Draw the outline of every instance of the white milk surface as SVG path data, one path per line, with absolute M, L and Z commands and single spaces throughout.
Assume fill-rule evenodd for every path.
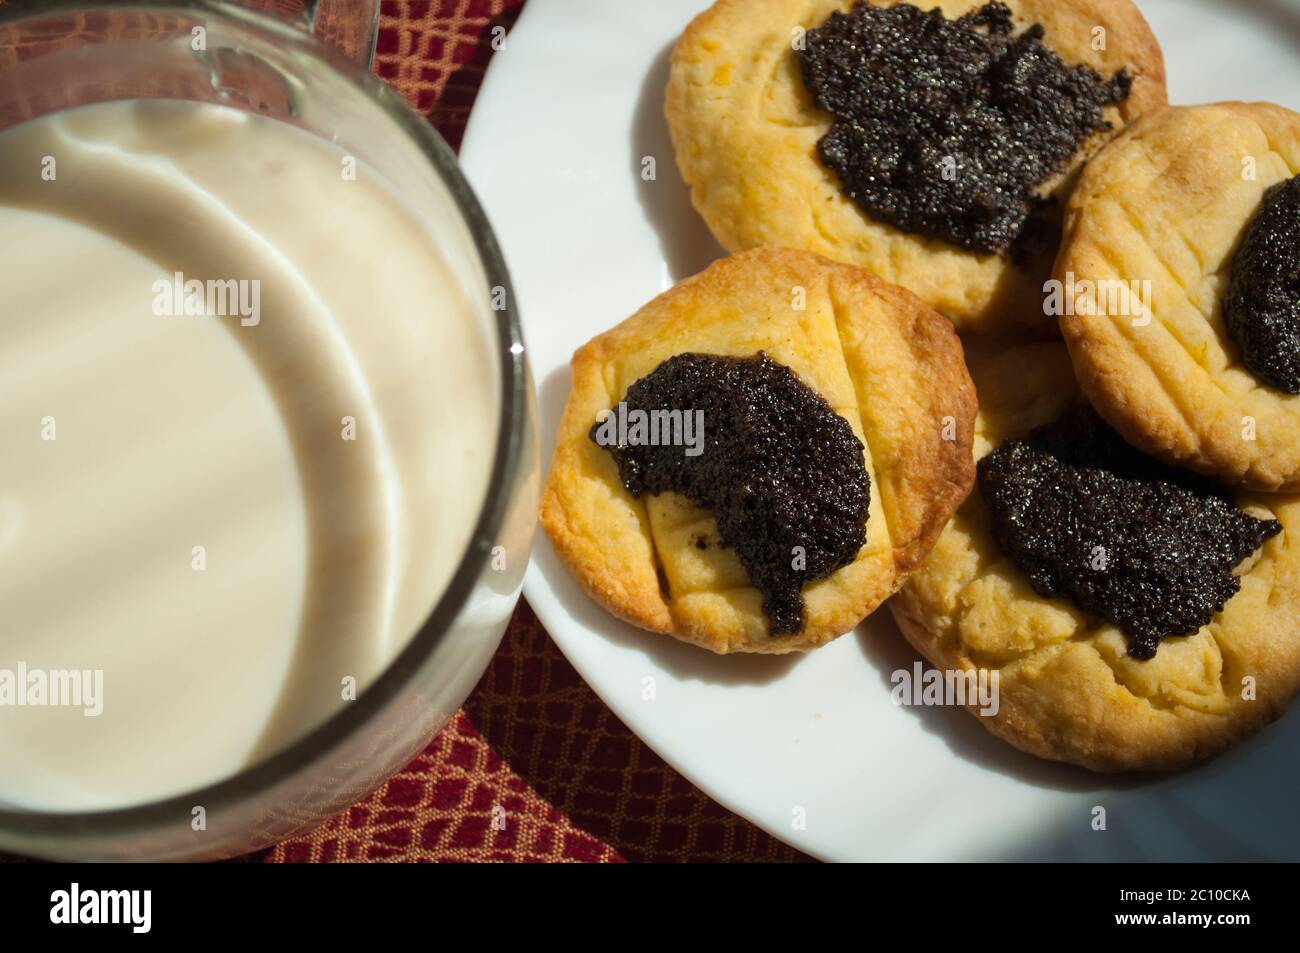
M 272 120 L 213 105 L 135 101 L 96 105 L 42 118 L 0 133 L 0 393 L 0 804 L 56 811 L 118 807 L 173 795 L 225 777 L 280 748 L 345 704 L 345 678 L 364 688 L 409 638 L 450 577 L 480 509 L 497 415 L 486 346 L 430 235 L 364 166 L 349 178 L 343 156 L 330 145 Z M 55 673 L 69 672 L 96 695 L 76 705 L 53 706 Z M 231 281 L 225 303 L 206 284 Z M 219 313 L 191 314 L 199 301 Z

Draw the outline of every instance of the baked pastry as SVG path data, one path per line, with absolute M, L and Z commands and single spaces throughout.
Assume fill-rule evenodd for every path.
M 573 381 L 541 503 L 541 521 L 559 556 L 589 594 L 613 613 L 645 629 L 675 636 L 717 652 L 781 653 L 813 649 L 851 629 L 888 597 L 923 557 L 972 484 L 971 431 L 976 406 L 960 343 L 949 323 L 909 293 L 856 268 L 799 250 L 761 249 L 722 260 L 656 298 L 629 319 L 580 348 L 572 359 Z M 678 445 L 635 437 L 633 415 L 674 411 L 688 423 L 698 411 L 702 423 Z
M 1096 408 L 1130 442 L 1170 462 L 1264 491 L 1300 491 L 1300 196 L 1300 115 L 1272 104 L 1225 103 L 1194 107 L 1171 107 L 1143 117 L 1088 164 L 1067 210 L 1065 234 L 1056 270 L 1066 310 L 1060 321 L 1082 388 Z
M 695 205 L 721 244 L 732 252 L 763 245 L 801 247 L 862 267 L 909 289 L 964 330 L 998 332 L 1033 327 L 1056 333 L 1043 311 L 1043 291 L 1059 241 L 1060 205 L 1084 161 L 1124 124 L 1166 101 L 1162 53 L 1142 16 L 1129 0 L 943 0 L 917 0 L 919 7 L 879 0 L 721 0 L 691 23 L 673 51 L 665 110 L 679 166 Z
M 1102 771 L 1172 768 L 1221 751 L 1280 716 L 1300 685 L 1300 553 L 1293 541 L 1300 528 L 1300 497 L 1238 494 L 1229 498 L 1218 484 L 1159 464 L 1124 443 L 1089 407 L 1079 407 L 1068 355 L 1060 344 L 1023 345 L 970 363 L 980 399 L 975 441 L 979 483 L 939 539 L 930 555 L 889 605 L 908 641 L 935 666 L 944 671 L 997 673 L 997 712 L 977 717 L 989 731 L 1024 751 Z M 1070 434 L 1053 421 L 1093 421 Z M 1110 446 L 1103 458 L 1087 459 L 1097 446 Z M 1052 574 L 1069 567 L 1073 578 Z

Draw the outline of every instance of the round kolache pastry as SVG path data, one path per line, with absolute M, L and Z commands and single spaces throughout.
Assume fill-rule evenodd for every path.
M 1162 459 L 1258 490 L 1300 491 L 1300 180 L 1300 115 L 1269 103 L 1224 103 L 1191 107 L 1172 107 L 1144 116 L 1091 160 L 1067 209 L 1064 239 L 1056 270 L 1065 308 L 1060 323 L 1082 387 L 1097 410 L 1132 443 Z
M 1166 101 L 1162 54 L 1146 23 L 1130 0 L 1013 0 L 1005 4 L 966 0 L 918 0 L 918 7 L 879 0 L 721 0 L 691 23 L 673 52 L 665 109 L 677 160 L 695 205 L 720 242 L 732 252 L 763 245 L 805 248 L 859 266 L 911 290 L 963 329 L 994 332 L 1047 326 L 1042 300 L 1059 239 L 1061 203 L 1084 161 L 1128 122 Z
M 890 606 L 907 639 L 932 663 L 943 670 L 997 673 L 997 713 L 976 716 L 989 731 L 1024 751 L 1102 771 L 1173 768 L 1221 751 L 1281 715 L 1300 686 L 1300 556 L 1293 540 L 1300 527 L 1300 497 L 1250 495 L 1156 461 L 1128 445 L 1079 399 L 1066 349 L 1054 343 L 1022 346 L 970 362 L 981 405 L 975 428 L 976 487 Z
M 661 295 L 626 321 L 580 348 L 572 360 L 573 381 L 542 499 L 541 522 L 562 561 L 592 598 L 631 623 L 723 653 L 807 651 L 849 631 L 898 588 L 906 574 L 918 565 L 975 479 L 970 447 L 976 401 L 959 342 L 949 323 L 909 293 L 856 268 L 799 250 L 761 249 L 723 260 Z

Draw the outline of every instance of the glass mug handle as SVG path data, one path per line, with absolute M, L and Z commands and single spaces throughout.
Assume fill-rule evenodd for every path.
M 324 43 L 333 47 L 349 60 L 369 71 L 373 66 L 379 24 L 380 0 L 237 0 L 243 5 L 265 12 L 274 13 L 295 24 Z

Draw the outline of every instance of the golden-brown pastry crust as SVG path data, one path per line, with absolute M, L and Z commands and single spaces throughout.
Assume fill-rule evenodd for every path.
M 1040 598 L 996 542 L 987 506 L 977 488 L 960 508 L 926 560 L 889 605 L 906 638 L 932 663 L 943 670 L 987 669 L 999 673 L 999 710 L 995 716 L 977 716 L 986 729 L 1014 746 L 1044 758 L 1072 762 L 1100 771 L 1174 768 L 1224 750 L 1281 715 L 1300 686 L 1300 497 L 1238 495 L 1237 502 L 1255 515 L 1281 520 L 1284 530 L 1238 567 L 1242 588 L 1207 626 L 1191 636 L 1162 640 L 1154 660 L 1140 661 L 1127 656 L 1127 641 L 1118 629 L 1078 610 L 1069 600 Z M 1058 343 L 1023 346 L 971 364 L 980 399 L 975 441 L 977 460 L 1005 439 L 1017 437 L 1058 417 L 1077 393 L 1067 354 Z
M 850 9 L 854 0 L 721 0 L 691 23 L 674 49 L 665 110 L 678 164 L 696 207 L 720 242 L 732 252 L 763 245 L 800 247 L 866 268 L 909 289 L 965 330 L 996 332 L 1032 327 L 1055 333 L 1042 311 L 1043 285 L 1050 273 L 1051 257 L 1024 270 L 997 256 L 977 254 L 870 219 L 841 192 L 836 176 L 817 159 L 817 143 L 830 128 L 832 118 L 814 105 L 802 81 L 797 54 L 792 48 L 793 30 L 819 27 L 832 12 Z M 1166 102 L 1162 51 L 1141 15 L 1129 0 L 1006 0 L 1018 24 L 1042 23 L 1048 44 L 1067 64 L 1087 64 L 1108 77 L 1125 68 L 1134 79 L 1130 97 L 1103 112 L 1114 128 L 1089 139 L 1068 168 L 1043 190 L 1063 199 L 1084 160 L 1128 121 Z M 986 0 L 916 0 L 925 10 L 938 6 L 952 19 L 982 5 Z M 886 7 L 898 0 L 870 0 Z
M 1086 169 L 1068 206 L 1062 247 L 1055 270 L 1060 282 L 1150 282 L 1149 314 L 1064 315 L 1060 322 L 1082 389 L 1103 416 L 1133 444 L 1165 460 L 1261 491 L 1300 491 L 1300 399 L 1263 385 L 1241 363 L 1239 351 L 1226 332 L 1221 307 L 1238 241 L 1267 188 L 1300 172 L 1300 114 L 1266 103 L 1225 103 L 1194 107 L 1170 107 L 1143 117 L 1096 156 Z
M 717 652 L 779 653 L 810 650 L 853 628 L 888 596 L 921 560 L 974 481 L 970 444 L 976 403 L 959 341 L 948 322 L 909 293 L 866 272 L 804 251 L 762 248 L 721 261 L 656 298 L 629 319 L 580 348 L 572 361 L 573 379 L 541 505 L 541 521 L 563 562 L 592 597 L 617 615 L 647 630 L 669 634 Z M 588 438 L 598 412 L 616 406 L 631 385 L 674 354 L 692 352 L 748 357 L 761 350 L 788 367 L 846 418 L 863 444 L 872 487 L 866 542 L 854 563 L 805 587 L 805 627 L 796 635 L 771 636 L 760 596 L 733 552 L 719 545 L 714 517 L 673 492 L 637 499 L 621 484 L 613 457 Z

